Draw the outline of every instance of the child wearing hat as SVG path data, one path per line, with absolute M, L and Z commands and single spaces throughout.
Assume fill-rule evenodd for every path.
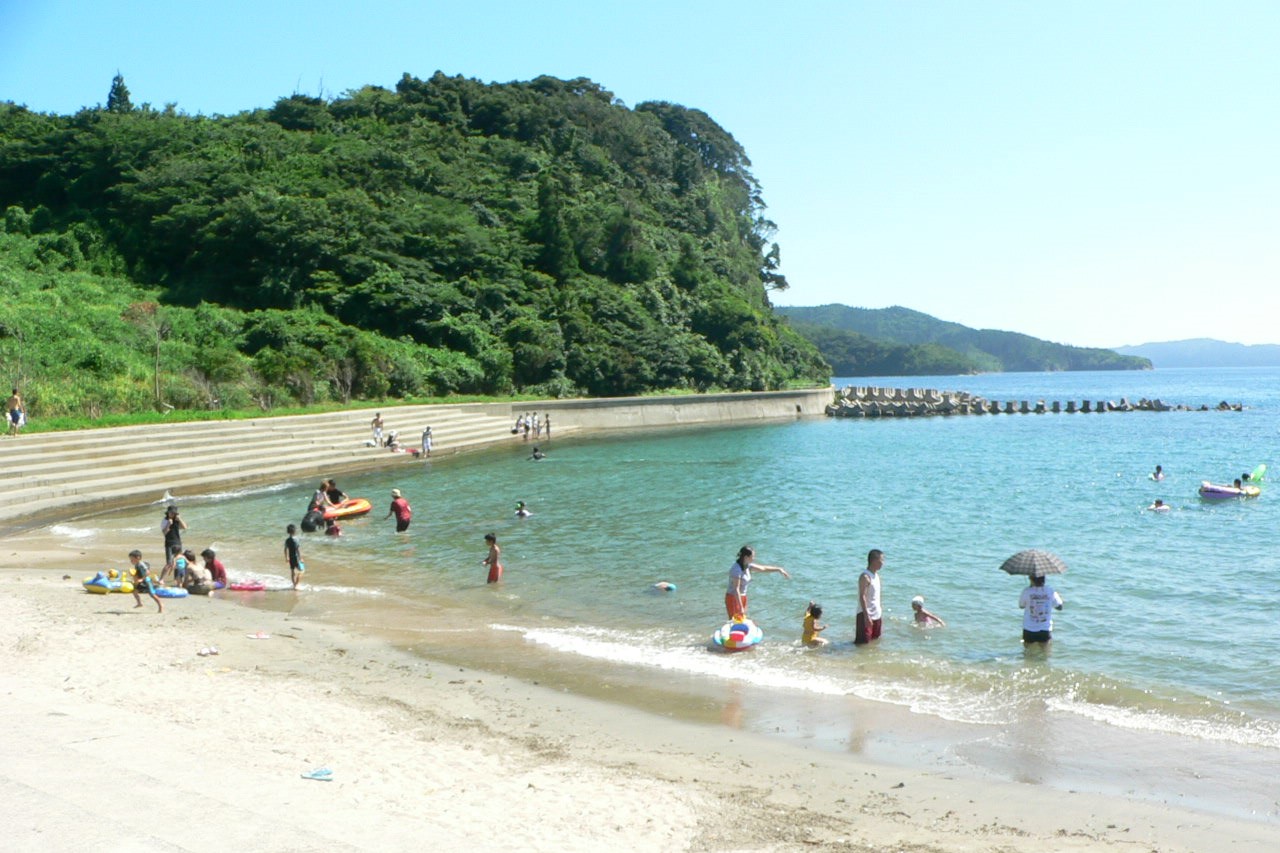
M 926 627 L 934 624 L 945 627 L 945 622 L 939 617 L 924 608 L 924 597 L 921 595 L 915 595 L 911 601 L 911 606 L 914 612 L 914 618 L 916 623 L 922 627 Z

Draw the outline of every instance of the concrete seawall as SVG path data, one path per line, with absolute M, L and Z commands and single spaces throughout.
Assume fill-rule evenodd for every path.
M 583 429 L 597 430 L 627 428 L 644 428 L 703 423 L 728 423 L 790 418 L 823 414 L 833 398 L 833 388 L 792 391 L 690 395 L 666 397 L 649 397 L 546 401 L 541 403 L 517 404 L 510 407 L 512 411 L 534 411 L 553 414 L 553 428 L 562 421 Z
M 433 459 L 475 449 L 498 447 L 518 440 L 510 433 L 519 412 L 538 412 L 542 419 L 551 414 L 553 439 L 620 429 L 656 429 L 680 425 L 746 423 L 823 415 L 834 396 L 831 387 L 773 392 L 460 404 L 390 406 L 309 415 L 120 427 L 52 433 L 30 433 L 0 440 L 0 469 L 6 472 L 6 501 L 0 503 L 0 534 L 52 520 L 64 520 L 114 508 L 157 502 L 167 494 L 184 495 L 423 462 L 411 453 L 395 453 L 371 445 L 370 419 L 380 410 L 388 431 L 397 430 L 402 443 L 416 449 L 423 426 L 433 427 Z

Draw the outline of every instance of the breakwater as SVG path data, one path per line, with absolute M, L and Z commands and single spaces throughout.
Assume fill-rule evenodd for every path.
M 1122 397 L 1118 402 L 1107 400 L 1054 401 L 1036 400 L 990 400 L 967 392 L 917 388 L 893 388 L 866 386 L 845 386 L 837 391 L 835 401 L 825 409 L 828 416 L 860 418 L 1003 414 L 1092 413 L 1146 411 L 1154 412 L 1175 411 L 1192 411 L 1192 407 L 1168 404 L 1159 399 L 1139 399 L 1135 404 Z M 1215 406 L 1201 405 L 1193 410 L 1241 411 L 1244 406 L 1223 401 Z

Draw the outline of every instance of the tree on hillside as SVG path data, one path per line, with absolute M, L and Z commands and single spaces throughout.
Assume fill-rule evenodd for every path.
M 132 302 L 124 313 L 123 318 L 148 336 L 154 342 L 154 357 L 153 386 L 155 403 L 158 408 L 163 406 L 160 377 L 161 373 L 161 344 L 170 335 L 171 327 L 164 311 L 155 301 Z
M 118 71 L 114 78 L 107 98 L 106 107 L 107 111 L 118 113 L 127 113 L 132 111 L 133 107 L 131 103 L 129 91 L 121 74 Z

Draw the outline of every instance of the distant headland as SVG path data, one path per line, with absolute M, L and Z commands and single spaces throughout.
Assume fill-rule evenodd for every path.
M 1121 354 L 1148 358 L 1156 368 L 1212 367 L 1257 367 L 1280 366 L 1280 345 L 1270 344 L 1248 345 L 1205 338 L 1116 347 L 1115 351 Z
M 881 309 L 858 308 L 837 304 L 811 307 L 775 307 L 776 312 L 787 319 L 794 330 L 814 343 L 838 376 L 864 376 L 949 375 L 1006 372 L 1042 372 L 1098 370 L 1148 370 L 1153 364 L 1146 356 L 1120 354 L 1111 350 L 1063 345 L 1012 332 L 988 329 L 975 329 L 898 306 Z

